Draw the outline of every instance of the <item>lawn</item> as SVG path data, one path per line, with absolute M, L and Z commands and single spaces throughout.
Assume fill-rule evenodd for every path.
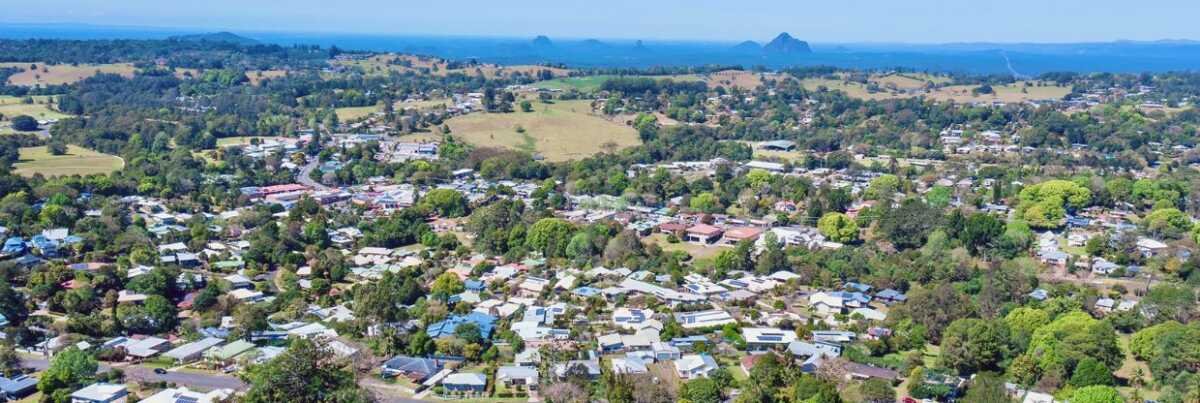
M 378 105 L 371 105 L 373 106 L 349 107 L 336 108 L 335 111 L 339 121 L 345 122 L 346 121 L 351 121 L 361 119 L 366 117 L 381 110 Z
M 701 245 L 694 243 L 681 241 L 676 243 L 671 243 L 667 241 L 667 234 L 657 233 L 645 238 L 647 244 L 657 244 L 663 251 L 668 252 L 682 251 L 688 254 L 698 261 L 715 258 L 721 251 L 729 248 L 713 245 Z
M 530 112 L 496 113 L 475 113 L 450 119 L 446 122 L 454 137 L 479 146 L 501 147 L 539 153 L 548 161 L 562 161 L 583 158 L 610 148 L 614 150 L 641 144 L 636 131 L 630 127 L 610 121 L 591 111 L 590 100 L 563 101 L 552 104 L 534 103 L 534 110 Z M 518 132 L 518 128 L 523 129 L 523 133 Z
M 77 146 L 70 145 L 66 154 L 58 156 L 52 155 L 42 146 L 20 148 L 20 161 L 14 165 L 14 172 L 24 176 L 31 176 L 37 173 L 47 176 L 105 174 L 121 169 L 125 162 L 118 157 L 101 153 Z
M 128 77 L 132 77 L 136 68 L 131 64 L 126 63 L 114 64 L 86 64 L 70 65 L 66 64 L 54 65 L 48 65 L 41 63 L 0 63 L 0 68 L 11 67 L 22 69 L 22 71 L 9 77 L 8 83 L 19 86 L 52 85 L 70 84 L 94 76 L 97 72 L 118 74 Z M 29 68 L 36 65 L 36 70 Z

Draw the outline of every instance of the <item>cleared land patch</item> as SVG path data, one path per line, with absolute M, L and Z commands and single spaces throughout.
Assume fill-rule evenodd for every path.
M 534 112 L 492 113 L 475 113 L 450 119 L 446 122 L 451 129 L 451 134 L 457 138 L 479 146 L 491 146 L 522 150 L 532 149 L 550 161 L 562 161 L 582 158 L 603 151 L 610 146 L 618 149 L 640 144 L 636 131 L 629 127 L 612 122 L 593 112 L 589 101 L 574 101 L 563 101 L 550 104 L 534 103 Z M 517 128 L 522 128 L 525 133 L 518 133 Z
M 125 63 L 113 64 L 87 64 L 69 65 L 65 64 L 51 65 L 40 63 L 0 63 L 0 68 L 17 68 L 23 70 L 9 77 L 8 84 L 22 86 L 49 85 L 57 85 L 74 83 L 93 76 L 99 73 L 106 73 L 119 74 L 126 77 L 132 77 L 136 69 L 132 64 Z
M 49 107 L 49 97 L 45 96 L 38 96 L 30 97 L 34 103 L 25 103 L 25 99 L 22 97 L 0 96 L 0 115 L 4 116 L 0 123 L 0 134 L 8 134 L 16 132 L 11 127 L 11 119 L 16 116 L 25 115 L 30 116 L 38 120 L 62 119 L 71 116 L 54 110 Z
M 20 149 L 20 160 L 14 166 L 14 172 L 23 176 L 32 176 L 37 173 L 47 176 L 105 174 L 121 169 L 125 161 L 118 157 L 97 152 L 86 148 L 70 145 L 65 155 L 51 155 L 45 146 L 27 147 Z
M 993 94 L 975 94 L 974 90 L 980 86 L 966 85 L 945 85 L 949 80 L 943 77 L 925 75 L 891 74 L 871 76 L 866 83 L 848 80 L 842 77 L 834 78 L 809 78 L 802 80 L 802 84 L 810 91 L 816 91 L 823 87 L 829 90 L 839 90 L 854 98 L 873 100 L 898 99 L 921 96 L 940 101 L 952 101 L 960 103 L 1000 102 L 1009 103 L 1048 99 L 1059 99 L 1070 93 L 1070 88 L 1037 81 L 1020 81 L 1009 84 L 992 86 Z
M 518 74 L 533 74 L 544 70 L 549 71 L 556 77 L 567 76 L 570 70 L 561 68 L 531 65 L 522 65 L 504 66 L 493 64 L 485 64 L 454 66 L 440 59 L 410 55 L 388 54 L 382 54 L 359 60 L 335 62 L 340 65 L 358 67 L 369 75 L 386 75 L 392 71 L 400 73 L 412 72 L 425 73 L 441 76 L 452 74 L 462 74 L 470 76 L 483 76 L 490 79 L 511 77 Z

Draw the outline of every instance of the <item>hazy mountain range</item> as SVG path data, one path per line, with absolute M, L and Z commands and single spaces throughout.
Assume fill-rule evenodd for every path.
M 1200 42 L 1188 40 L 1124 41 L 1085 43 L 956 43 L 934 44 L 874 43 L 809 43 L 788 33 L 782 33 L 764 44 L 752 38 L 740 42 L 580 39 L 539 36 L 535 38 L 467 37 L 280 32 L 205 33 L 165 28 L 119 27 L 66 24 L 0 24 L 0 38 L 123 39 L 160 39 L 221 41 L 248 44 L 260 43 L 289 45 L 296 44 L 335 45 L 343 49 L 408 52 L 457 59 L 468 59 L 507 64 L 560 63 L 581 67 L 640 67 L 712 64 L 773 67 L 828 65 L 851 68 L 878 69 L 902 68 L 933 71 L 1032 75 L 1050 71 L 1099 71 L 1122 72 L 1193 70 L 1200 68 Z

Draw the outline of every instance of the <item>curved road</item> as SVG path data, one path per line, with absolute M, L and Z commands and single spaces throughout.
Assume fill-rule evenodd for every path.
M 311 179 L 310 174 L 316 169 L 319 164 L 319 159 L 313 157 L 313 160 L 302 167 L 297 174 L 296 177 L 297 182 L 314 190 L 321 191 L 328 190 L 328 187 L 318 182 Z

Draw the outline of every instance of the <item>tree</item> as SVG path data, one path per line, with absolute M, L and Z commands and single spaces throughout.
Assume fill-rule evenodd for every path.
M 709 192 L 704 192 L 691 197 L 689 203 L 689 207 L 695 210 L 706 212 L 716 212 L 720 205 L 720 201 L 715 195 Z
M 700 378 L 689 381 L 683 385 L 683 389 L 680 393 L 681 397 L 688 400 L 693 403 L 718 403 L 722 401 L 721 396 L 721 391 L 716 381 L 706 378 Z
M 943 334 L 941 346 L 943 351 L 940 355 L 943 366 L 956 370 L 961 374 L 970 374 L 985 370 L 997 371 L 1001 369 L 1001 363 L 1009 357 L 1011 351 L 1010 330 L 1005 322 L 998 320 L 989 320 L 968 318 L 956 320 L 947 327 Z
M 70 347 L 54 356 L 47 370 L 42 373 L 38 383 L 38 390 L 46 396 L 52 397 L 55 402 L 70 402 L 69 394 L 91 382 L 95 377 L 98 367 L 97 361 L 89 354 L 74 347 Z
M 21 361 L 12 345 L 7 343 L 0 343 L 0 375 L 11 378 L 20 373 L 21 367 Z
M 1109 386 L 1103 386 L 1098 385 L 1085 387 L 1078 389 L 1071 395 L 1070 402 L 1073 403 L 1122 403 L 1124 400 L 1116 389 Z
M 894 194 L 900 190 L 900 180 L 896 175 L 884 174 L 871 180 L 863 195 L 863 199 L 874 200 L 891 200 Z
M 1012 403 L 1012 399 L 1008 397 L 1004 379 L 994 373 L 988 372 L 983 372 L 978 374 L 971 380 L 966 393 L 963 399 L 963 403 Z
M 950 203 L 953 191 L 950 187 L 942 186 L 933 186 L 925 195 L 925 199 L 929 205 L 939 209 L 947 207 Z
M 1174 238 L 1183 235 L 1193 228 L 1193 224 L 1191 218 L 1177 208 L 1172 207 L 1157 209 L 1146 215 L 1141 224 L 1152 234 Z
M 938 209 L 917 199 L 907 199 L 896 209 L 885 209 L 879 220 L 879 230 L 897 249 L 907 249 L 920 247 L 926 243 L 928 236 L 942 221 L 942 212 Z
M 1018 215 L 1026 220 L 1034 228 L 1050 228 L 1060 226 L 1068 208 L 1075 209 L 1086 207 L 1091 201 L 1092 195 L 1089 189 L 1071 181 L 1061 180 L 1051 180 L 1023 188 L 1019 195 L 1020 202 L 1017 207 Z
M 1089 357 L 1085 357 L 1076 367 L 1070 380 L 1071 385 L 1077 387 L 1083 387 L 1097 385 L 1113 385 L 1113 377 L 1111 372 L 1104 364 L 1093 358 Z
M 863 381 L 860 387 L 860 393 L 863 402 L 870 403 L 891 403 L 896 401 L 896 391 L 889 382 L 881 379 L 873 378 Z
M 19 325 L 24 322 L 28 315 L 28 310 L 25 304 L 25 298 L 23 294 L 15 289 L 6 279 L 0 276 L 0 315 L 3 315 L 10 323 L 10 325 Z
M 855 241 L 858 237 L 858 224 L 843 213 L 830 212 L 821 217 L 818 222 L 818 229 L 824 236 L 834 242 L 847 243 Z
M 914 288 L 907 294 L 908 298 L 906 302 L 895 307 L 889 316 L 889 320 L 911 319 L 915 323 L 922 325 L 927 330 L 930 340 L 936 342 L 941 340 L 942 331 L 951 323 L 958 319 L 970 316 L 975 310 L 969 297 L 951 285 L 943 283 L 932 289 L 921 287 Z
M 1047 371 L 1052 366 L 1060 364 L 1067 374 L 1083 359 L 1089 357 L 1096 359 L 1107 367 L 1112 368 L 1120 365 L 1123 358 L 1115 331 L 1108 322 L 1097 320 L 1086 313 L 1079 311 L 1073 311 L 1061 315 L 1050 323 L 1036 330 L 1033 334 L 1026 354 L 1033 354 L 1037 360 L 1042 371 Z
M 438 298 L 445 298 L 462 292 L 465 288 L 464 284 L 456 274 L 451 272 L 444 272 L 436 278 L 430 288 L 431 293 Z
M 1139 306 L 1144 315 L 1152 322 L 1171 320 L 1186 322 L 1191 317 L 1191 313 L 1196 304 L 1196 295 L 1190 286 L 1165 283 L 1161 283 L 1152 287 L 1143 299 Z
M 250 385 L 243 400 L 248 403 L 285 402 L 322 402 L 337 403 L 368 402 L 372 400 L 366 392 L 358 388 L 353 370 L 345 361 L 338 359 L 331 350 L 320 342 L 306 339 L 295 339 L 289 348 L 278 357 L 266 363 L 251 367 L 243 379 Z
M 37 120 L 30 116 L 26 115 L 18 115 L 11 119 L 10 125 L 13 130 L 20 131 L 37 131 L 39 126 Z
M 522 112 L 528 113 L 533 111 L 532 103 L 530 101 L 526 100 L 522 100 L 520 103 L 520 108 Z
M 574 231 L 574 227 L 571 223 L 559 218 L 544 218 L 534 223 L 531 227 L 526 238 L 526 246 L 532 250 L 541 251 L 546 258 L 563 257 L 566 255 L 566 250 Z
M 966 221 L 960 236 L 966 246 L 971 253 L 975 253 L 991 244 L 992 240 L 998 237 L 1005 231 L 1005 227 L 1003 223 L 992 215 L 985 213 L 975 213 L 968 217 Z
M 436 213 L 443 217 L 461 217 L 468 213 L 467 199 L 459 192 L 452 189 L 432 189 L 421 199 L 420 206 L 428 210 Z
M 65 142 L 57 140 L 52 140 L 47 143 L 46 148 L 47 152 L 52 155 L 59 156 L 64 155 L 68 152 L 68 148 Z

